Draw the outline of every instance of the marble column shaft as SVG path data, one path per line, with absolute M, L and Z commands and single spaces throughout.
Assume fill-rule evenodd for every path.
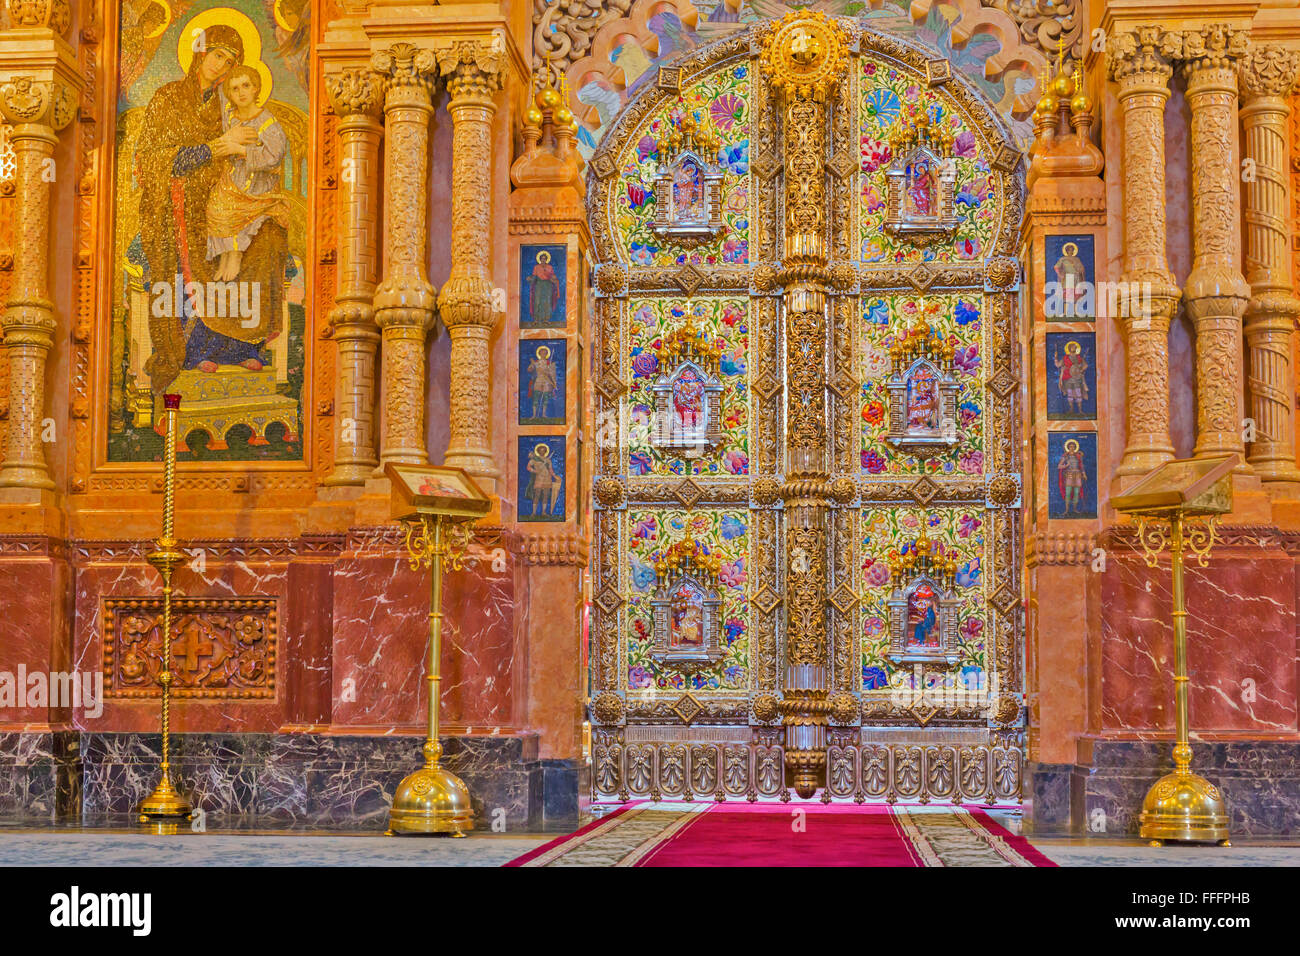
M 335 391 L 335 455 L 333 472 L 323 481 L 327 485 L 362 485 L 377 467 L 375 415 L 376 357 L 381 334 L 375 321 L 374 296 L 378 277 L 379 147 L 383 129 L 378 117 L 384 96 L 382 79 L 370 69 L 352 67 L 325 81 L 337 117 L 340 148 L 338 290 L 330 321 L 338 355 Z
M 1252 165 L 1244 184 L 1245 259 L 1250 295 L 1244 315 L 1248 365 L 1248 411 L 1255 424 L 1255 437 L 1247 460 L 1266 485 L 1300 493 L 1300 471 L 1297 467 L 1294 434 L 1295 371 L 1292 362 L 1293 336 L 1300 303 L 1292 292 L 1289 257 L 1291 195 L 1288 162 L 1288 130 L 1289 108 L 1286 97 L 1295 84 L 1300 52 L 1265 46 L 1253 50 L 1238 63 L 1244 145 L 1243 155 Z
M 385 418 L 379 468 L 391 462 L 417 464 L 428 463 L 425 433 L 426 377 L 426 338 L 433 321 L 436 298 L 425 267 L 428 235 L 428 185 L 430 126 L 436 63 L 432 52 L 404 42 L 373 55 L 372 68 L 387 77 L 384 105 L 386 144 L 384 152 L 384 223 L 385 251 L 384 276 L 374 296 L 375 323 L 381 328 Z
M 1119 475 L 1141 475 L 1174 456 L 1170 432 L 1168 330 L 1180 296 L 1166 259 L 1165 145 L 1163 119 L 1173 67 L 1162 51 L 1164 35 L 1159 27 L 1145 26 L 1112 37 L 1108 49 L 1108 68 L 1117 85 L 1123 125 L 1124 216 L 1123 311 L 1127 348 L 1127 446 L 1118 471 Z
M 43 427 L 47 402 L 45 372 L 56 328 L 49 282 L 50 221 L 51 188 L 54 181 L 54 152 L 58 132 L 70 122 L 75 112 L 75 96 L 70 88 L 56 82 L 20 75 L 0 86 L 0 114 L 12 127 L 9 137 L 16 158 L 15 179 L 14 265 L 11 290 L 0 325 L 4 332 L 4 353 L 9 366 L 9 416 L 3 460 L 0 464 L 0 486 L 51 490 L 55 488 L 45 457 Z
M 495 493 L 500 472 L 490 446 L 492 374 L 490 339 L 501 318 L 505 296 L 495 296 L 487 274 L 490 242 L 492 121 L 495 111 L 494 95 L 501 85 L 501 54 L 489 42 L 459 41 L 439 51 L 439 64 L 449 92 L 449 109 L 453 124 L 453 172 L 451 226 L 451 271 L 439 297 L 439 312 L 451 338 L 449 434 L 445 463 L 467 470 L 487 493 Z
M 1238 162 L 1237 88 L 1236 59 L 1244 50 L 1245 34 L 1212 26 L 1183 34 L 1182 72 L 1186 82 L 1186 96 L 1191 112 L 1190 130 L 1192 175 L 1194 261 L 1183 295 L 1196 332 L 1197 391 L 1197 436 L 1193 454 L 1197 457 L 1213 457 L 1236 453 L 1241 459 L 1238 471 L 1249 475 L 1243 444 L 1242 317 L 1251 291 L 1241 272 L 1241 172 Z

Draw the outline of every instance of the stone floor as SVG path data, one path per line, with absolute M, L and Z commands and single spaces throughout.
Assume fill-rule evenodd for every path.
M 0 826 L 0 866 L 207 866 L 498 866 L 547 842 L 554 834 L 478 832 L 464 839 L 389 837 L 377 834 L 220 828 L 219 821 L 210 820 L 207 832 L 181 831 L 167 835 L 139 831 L 125 818 L 101 820 L 96 827 L 66 825 L 55 828 L 39 828 L 14 824 Z M 1030 840 L 1036 848 L 1061 866 L 1254 866 L 1300 866 L 1300 841 L 1281 843 L 1236 842 L 1232 847 L 1174 846 L 1153 848 L 1138 840 L 1116 838 L 1077 840 L 1056 838 Z M 1021 830 L 1020 812 L 1013 808 L 993 808 L 989 814 L 1014 833 Z M 685 805 L 664 803 L 655 808 L 683 809 Z M 941 807 L 929 807 L 924 812 L 945 812 Z

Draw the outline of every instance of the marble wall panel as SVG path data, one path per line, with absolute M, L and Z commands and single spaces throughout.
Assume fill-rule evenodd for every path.
M 1191 721 L 1192 731 L 1238 731 L 1268 734 L 1297 732 L 1296 631 L 1296 588 L 1294 559 L 1279 550 L 1249 552 L 1244 548 L 1217 548 L 1204 570 L 1193 563 L 1186 571 Z M 1104 731 L 1172 730 L 1173 726 L 1173 655 L 1172 606 L 1168 559 L 1156 571 L 1147 567 L 1138 553 L 1112 551 L 1101 583 L 1101 726 Z

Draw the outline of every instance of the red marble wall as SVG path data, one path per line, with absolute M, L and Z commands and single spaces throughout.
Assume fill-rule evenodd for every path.
M 1231 532 L 1230 543 L 1216 547 L 1205 569 L 1192 560 L 1185 576 L 1188 617 L 1188 661 L 1191 726 L 1194 732 L 1247 733 L 1254 737 L 1297 733 L 1297 641 L 1296 618 L 1298 582 L 1294 557 L 1285 551 L 1276 533 L 1248 530 Z M 1174 726 L 1172 600 L 1168 557 L 1163 559 L 1158 570 L 1148 568 L 1139 552 L 1112 550 L 1101 586 L 1100 730 L 1103 734 L 1172 730 Z
M 310 729 L 348 733 L 423 730 L 427 712 L 425 670 L 429 601 L 429 571 L 410 569 L 397 528 L 260 543 L 188 542 L 186 548 L 204 547 L 204 571 L 185 564 L 174 573 L 175 594 L 190 597 L 269 597 L 278 600 L 274 699 L 181 698 L 172 707 L 173 730 L 257 733 Z M 0 670 L 101 672 L 104 652 L 103 598 L 156 596 L 162 586 L 158 575 L 144 560 L 151 542 L 91 542 L 73 548 L 71 566 L 49 551 L 44 539 L 25 539 L 22 543 L 0 540 Z M 517 563 L 496 533 L 471 545 L 463 568 L 446 575 L 444 593 L 442 721 L 447 733 L 510 733 L 526 719 L 525 659 L 516 649 Z M 158 727 L 158 698 L 108 698 L 99 716 L 34 708 L 0 710 L 0 729 L 39 729 L 63 719 L 78 730 L 150 732 Z M 354 682 L 345 695 L 344 679 Z

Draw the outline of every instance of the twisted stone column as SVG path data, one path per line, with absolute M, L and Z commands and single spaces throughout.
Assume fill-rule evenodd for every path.
M 45 371 L 56 328 L 49 286 L 50 204 L 57 133 L 71 121 L 76 109 L 75 92 L 57 81 L 18 76 L 0 86 L 0 115 L 13 126 L 9 138 L 16 157 L 13 282 L 0 325 L 4 332 L 4 349 L 9 368 L 9 416 L 4 460 L 0 465 L 0 487 L 53 490 L 56 486 L 50 476 L 42 439 L 46 402 Z
M 499 473 L 490 446 L 491 409 L 490 390 L 492 376 L 490 339 L 505 302 L 494 303 L 488 272 L 492 117 L 495 112 L 494 93 L 501 87 L 501 43 L 460 39 L 438 50 L 438 62 L 449 92 L 449 110 L 453 123 L 453 170 L 450 275 L 439 296 L 439 312 L 451 339 L 450 374 L 450 437 L 444 463 L 468 471 L 488 493 L 494 493 Z
M 1119 475 L 1141 475 L 1174 456 L 1170 437 L 1168 331 L 1180 294 L 1167 264 L 1166 249 L 1164 108 L 1168 98 L 1172 67 L 1164 51 L 1168 38 L 1158 26 L 1142 26 L 1130 32 L 1113 35 L 1109 42 L 1107 62 L 1111 77 L 1117 82 L 1123 127 L 1124 227 L 1123 299 L 1120 304 L 1127 342 L 1127 446 L 1118 471 Z
M 327 485 L 362 485 L 377 467 L 375 416 L 375 360 L 380 337 L 373 303 L 378 274 L 378 157 L 382 127 L 378 117 L 385 94 L 380 76 L 366 68 L 350 68 L 326 79 L 326 88 L 338 119 L 340 146 L 338 292 L 330 318 L 332 337 L 337 347 L 337 373 L 335 389 L 335 458 L 333 471 L 323 482 Z
M 1271 491 L 1300 495 L 1300 471 L 1296 465 L 1293 400 L 1296 381 L 1292 364 L 1292 335 L 1300 304 L 1292 292 L 1288 259 L 1290 195 L 1288 163 L 1288 95 L 1295 82 L 1300 60 L 1300 53 L 1272 46 L 1255 49 L 1239 61 L 1240 111 L 1245 137 L 1243 154 L 1254 166 L 1244 185 L 1244 219 L 1246 226 L 1246 277 L 1251 295 L 1245 310 L 1245 333 L 1248 355 L 1248 410 L 1257 428 L 1247 461 Z
M 1236 111 L 1237 88 L 1236 59 L 1246 51 L 1246 34 L 1220 26 L 1208 26 L 1182 34 L 1182 67 L 1191 114 L 1191 134 L 1194 263 L 1185 288 L 1186 304 L 1196 331 L 1197 388 L 1197 437 L 1194 456 L 1211 457 L 1234 453 L 1242 457 L 1238 473 L 1249 474 L 1242 437 L 1242 317 L 1251 291 L 1240 270 L 1240 169 L 1236 161 L 1237 128 Z
M 385 252 L 384 276 L 374 296 L 374 317 L 381 331 L 385 402 L 385 426 L 379 468 L 391 462 L 421 464 L 429 462 L 425 442 L 426 369 L 425 346 L 427 334 L 433 323 L 435 295 L 426 273 L 429 134 L 436 63 L 432 52 L 404 42 L 372 56 L 373 69 L 387 77 L 384 108 L 387 143 L 384 155 L 385 196 L 384 201 Z

